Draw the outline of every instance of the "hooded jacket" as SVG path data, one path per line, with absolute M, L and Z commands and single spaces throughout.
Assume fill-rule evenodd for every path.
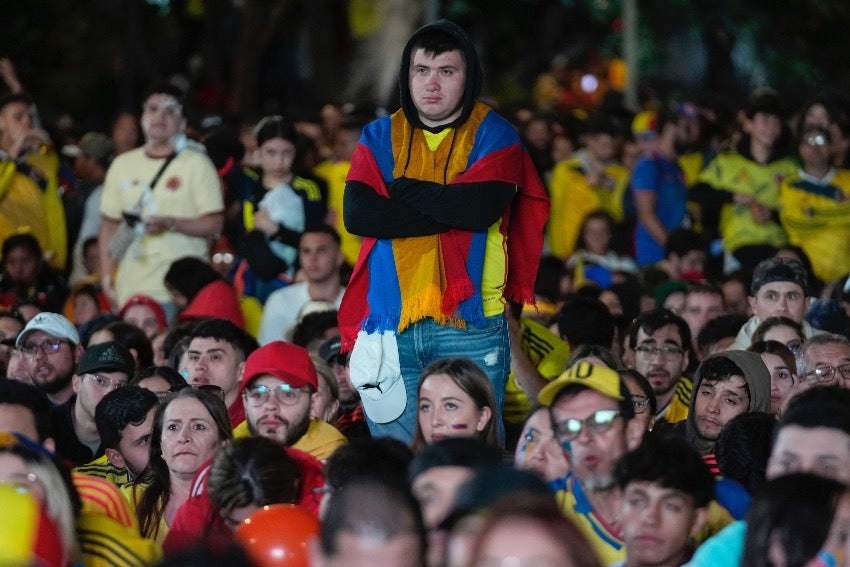
M 706 357 L 696 372 L 685 433 L 687 441 L 704 455 L 713 453 L 715 442 L 701 437 L 697 432 L 695 421 L 696 419 L 695 405 L 698 398 L 698 393 L 703 377 L 701 372 L 707 360 L 721 357 L 731 361 L 743 372 L 743 377 L 747 384 L 749 395 L 749 406 L 746 412 L 770 412 L 770 396 L 771 382 L 770 373 L 759 355 L 755 353 L 746 351 L 726 351 Z
M 343 351 L 350 351 L 358 332 L 399 332 L 427 316 L 441 324 L 459 327 L 482 326 L 493 307 L 492 299 L 534 303 L 533 286 L 543 242 L 542 231 L 550 210 L 547 195 L 515 128 L 491 108 L 477 101 L 482 82 L 481 66 L 470 37 L 452 22 L 440 21 L 417 30 L 404 49 L 399 74 L 402 109 L 367 125 L 354 153 L 343 198 L 346 230 L 365 238 L 339 313 Z M 432 30 L 440 30 L 455 38 L 466 64 L 466 82 L 458 119 L 433 128 L 423 126 L 410 91 L 409 58 L 422 35 Z M 428 135 L 451 129 L 434 149 L 429 145 Z M 495 279 L 502 283 L 496 298 L 491 277 L 501 270 Z M 501 239 L 501 257 L 496 257 L 494 244 L 496 236 Z

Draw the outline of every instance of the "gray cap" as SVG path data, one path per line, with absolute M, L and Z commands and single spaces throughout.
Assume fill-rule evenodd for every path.
M 751 286 L 751 296 L 756 296 L 760 288 L 767 283 L 778 282 L 789 282 L 798 284 L 803 290 L 804 295 L 808 295 L 808 281 L 809 277 L 805 268 L 799 261 L 788 258 L 778 257 L 773 257 L 762 261 L 756 267 L 754 271 Z
M 88 132 L 81 138 L 77 144 L 70 144 L 62 147 L 62 153 L 70 157 L 76 157 L 82 155 L 88 156 L 102 162 L 108 161 L 113 152 L 113 145 L 111 139 L 106 135 L 99 132 Z

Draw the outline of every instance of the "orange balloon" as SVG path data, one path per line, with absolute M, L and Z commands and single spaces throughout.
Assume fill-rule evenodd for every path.
M 235 531 L 235 538 L 241 544 L 252 561 L 259 567 L 309 567 L 308 542 L 320 532 L 320 523 L 315 516 L 301 507 L 291 504 L 273 504 L 259 509 L 239 525 Z

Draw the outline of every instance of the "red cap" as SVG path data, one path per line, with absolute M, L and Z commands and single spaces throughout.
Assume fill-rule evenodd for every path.
M 241 389 L 243 390 L 252 379 L 260 375 L 267 374 L 274 376 L 294 387 L 299 388 L 308 385 L 312 386 L 314 390 L 318 390 L 318 376 L 308 351 L 304 348 L 285 341 L 273 341 L 261 347 L 250 354 L 245 364 Z
M 141 294 L 132 296 L 128 299 L 118 312 L 118 316 L 123 319 L 128 309 L 135 305 L 144 305 L 151 309 L 153 312 L 160 330 L 168 328 L 168 323 L 166 313 L 164 309 L 160 303 L 152 297 Z

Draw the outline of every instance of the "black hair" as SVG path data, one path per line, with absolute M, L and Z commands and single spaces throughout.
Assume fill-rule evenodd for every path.
M 20 234 L 13 234 L 7 237 L 2 244 L 2 260 L 4 263 L 8 256 L 14 249 L 21 248 L 25 249 L 29 254 L 35 257 L 38 261 L 42 262 L 42 249 L 37 239 L 30 233 L 22 233 Z
M 736 337 L 741 328 L 747 322 L 747 317 L 739 314 L 725 314 L 709 320 L 700 331 L 697 340 L 697 345 L 699 349 L 703 351 L 723 338 Z
M 713 356 L 705 359 L 700 365 L 698 370 L 699 376 L 699 383 L 702 384 L 707 382 L 712 383 L 727 381 L 731 376 L 738 376 L 745 377 L 744 371 L 734 362 L 729 358 L 725 356 Z
M 637 448 L 623 455 L 617 463 L 614 470 L 614 478 L 623 491 L 632 481 L 646 481 L 658 484 L 663 487 L 680 491 L 691 496 L 695 506 L 699 508 L 708 506 L 715 496 L 715 480 L 699 453 L 683 439 L 671 437 L 663 437 L 648 433 Z
M 408 466 L 413 458 L 413 453 L 408 445 L 397 439 L 390 437 L 377 437 L 373 438 L 351 438 L 348 443 L 336 449 L 326 461 L 323 472 L 326 484 L 334 489 L 338 489 L 352 479 L 364 474 L 380 474 L 395 478 L 402 482 L 406 482 Z
M 415 477 L 432 468 L 437 467 L 450 466 L 465 467 L 473 469 L 478 467 L 493 466 L 501 462 L 501 451 L 496 447 L 472 438 L 446 438 L 426 446 L 414 457 L 408 468 L 408 478 L 411 482 Z
M 707 244 L 704 237 L 699 233 L 691 229 L 684 229 L 680 228 L 670 232 L 665 247 L 665 257 L 673 253 L 681 257 L 694 250 L 707 251 Z
M 597 344 L 610 349 L 614 339 L 616 323 L 615 319 L 606 306 L 598 299 L 580 296 L 566 302 L 558 313 L 557 322 L 560 336 L 569 343 L 572 348 L 585 344 Z
M 774 431 L 773 443 L 779 433 L 784 427 L 791 425 L 809 429 L 822 427 L 842 431 L 850 437 L 850 390 L 839 386 L 816 386 L 800 393 L 791 398 L 787 408 L 782 414 Z
M 610 348 L 595 344 L 582 344 L 571 350 L 570 355 L 564 368 L 569 368 L 575 364 L 579 360 L 590 357 L 596 357 L 606 364 L 605 365 L 614 370 L 618 371 L 622 371 L 625 367 L 623 363 L 617 356 L 613 354 Z
M 32 413 L 39 438 L 32 441 L 42 442 L 48 438 L 53 437 L 53 428 L 51 414 L 51 405 L 45 394 L 39 389 L 34 386 L 3 377 L 0 381 L 0 404 L 17 405 L 24 407 Z
M 270 140 L 279 138 L 292 142 L 296 147 L 300 137 L 294 123 L 279 115 L 273 115 L 262 118 L 257 124 L 254 130 L 254 134 L 256 141 L 258 147 Z
M 692 349 L 692 345 L 690 329 L 687 323 L 680 317 L 668 309 L 662 308 L 655 309 L 641 313 L 632 323 L 629 330 L 629 347 L 633 349 L 637 347 L 637 339 L 639 331 L 643 330 L 645 334 L 651 335 L 661 328 L 670 325 L 675 325 L 678 330 L 681 342 L 681 347 L 689 353 Z
M 338 537 L 341 533 L 345 532 L 360 536 L 367 537 L 372 541 L 386 542 L 400 536 L 412 535 L 416 537 L 419 543 L 419 548 L 415 553 L 414 558 L 421 567 L 425 566 L 426 532 L 419 503 L 405 483 L 395 479 L 374 475 L 364 475 L 351 480 L 333 495 L 333 504 L 329 507 L 321 525 L 320 542 L 323 553 L 331 558 L 340 552 Z
M 228 342 L 234 349 L 243 361 L 255 350 L 259 347 L 257 341 L 245 331 L 233 323 L 227 320 L 217 318 L 213 318 L 199 322 L 192 330 L 190 334 L 191 338 L 211 338 Z
M 747 412 L 734 417 L 723 427 L 715 443 L 715 453 L 720 471 L 724 477 L 737 481 L 752 495 L 765 481 L 765 472 L 771 451 L 773 431 L 777 421 L 773 414 L 761 412 Z
M 317 224 L 308 226 L 301 235 L 299 241 L 303 238 L 305 234 L 312 233 L 320 233 L 330 235 L 337 246 L 341 246 L 341 237 L 338 231 L 333 227 L 325 223 L 319 223 Z
M 121 318 L 112 313 L 102 313 L 82 325 L 79 330 L 80 344 L 87 347 L 92 335 L 96 332 L 104 328 L 108 325 L 112 323 L 121 321 Z
M 770 558 L 769 548 L 779 545 L 785 557 L 785 565 L 799 567 L 806 565 L 820 550 L 826 540 L 841 497 L 847 493 L 847 487 L 839 481 L 810 474 L 795 473 L 781 476 L 766 482 L 753 499 L 746 516 L 747 527 L 741 564 L 750 567 L 769 567 L 774 565 Z
M 118 388 L 105 395 L 95 410 L 95 423 L 104 448 L 117 449 L 122 437 L 124 429 L 129 425 L 138 425 L 144 422 L 150 410 L 158 404 L 159 399 L 154 392 L 137 386 L 128 386 L 122 388 Z
M 170 266 L 164 277 L 165 284 L 180 293 L 189 303 L 193 300 L 199 291 L 209 284 L 222 279 L 220 275 L 209 263 L 194 257 L 185 257 L 173 262 Z
M 309 313 L 304 316 L 294 329 L 291 340 L 292 343 L 302 347 L 307 348 L 316 340 L 324 340 L 326 331 L 339 327 L 337 309 Z
M 142 103 L 146 102 L 151 97 L 158 94 L 162 94 L 173 97 L 182 106 L 184 106 L 186 94 L 182 89 L 170 82 L 164 81 L 160 81 L 150 86 L 145 92 L 143 96 Z
M 178 371 L 169 366 L 155 366 L 151 365 L 142 369 L 134 376 L 130 382 L 130 386 L 138 386 L 141 380 L 155 376 L 159 377 L 166 381 L 169 385 L 169 391 L 176 391 L 188 386 L 184 378 L 180 375 Z
M 534 294 L 548 301 L 555 302 L 562 298 L 562 293 L 560 287 L 560 282 L 563 277 L 570 274 L 564 262 L 559 258 L 553 255 L 543 254 L 538 263 L 538 271 L 534 286 Z

